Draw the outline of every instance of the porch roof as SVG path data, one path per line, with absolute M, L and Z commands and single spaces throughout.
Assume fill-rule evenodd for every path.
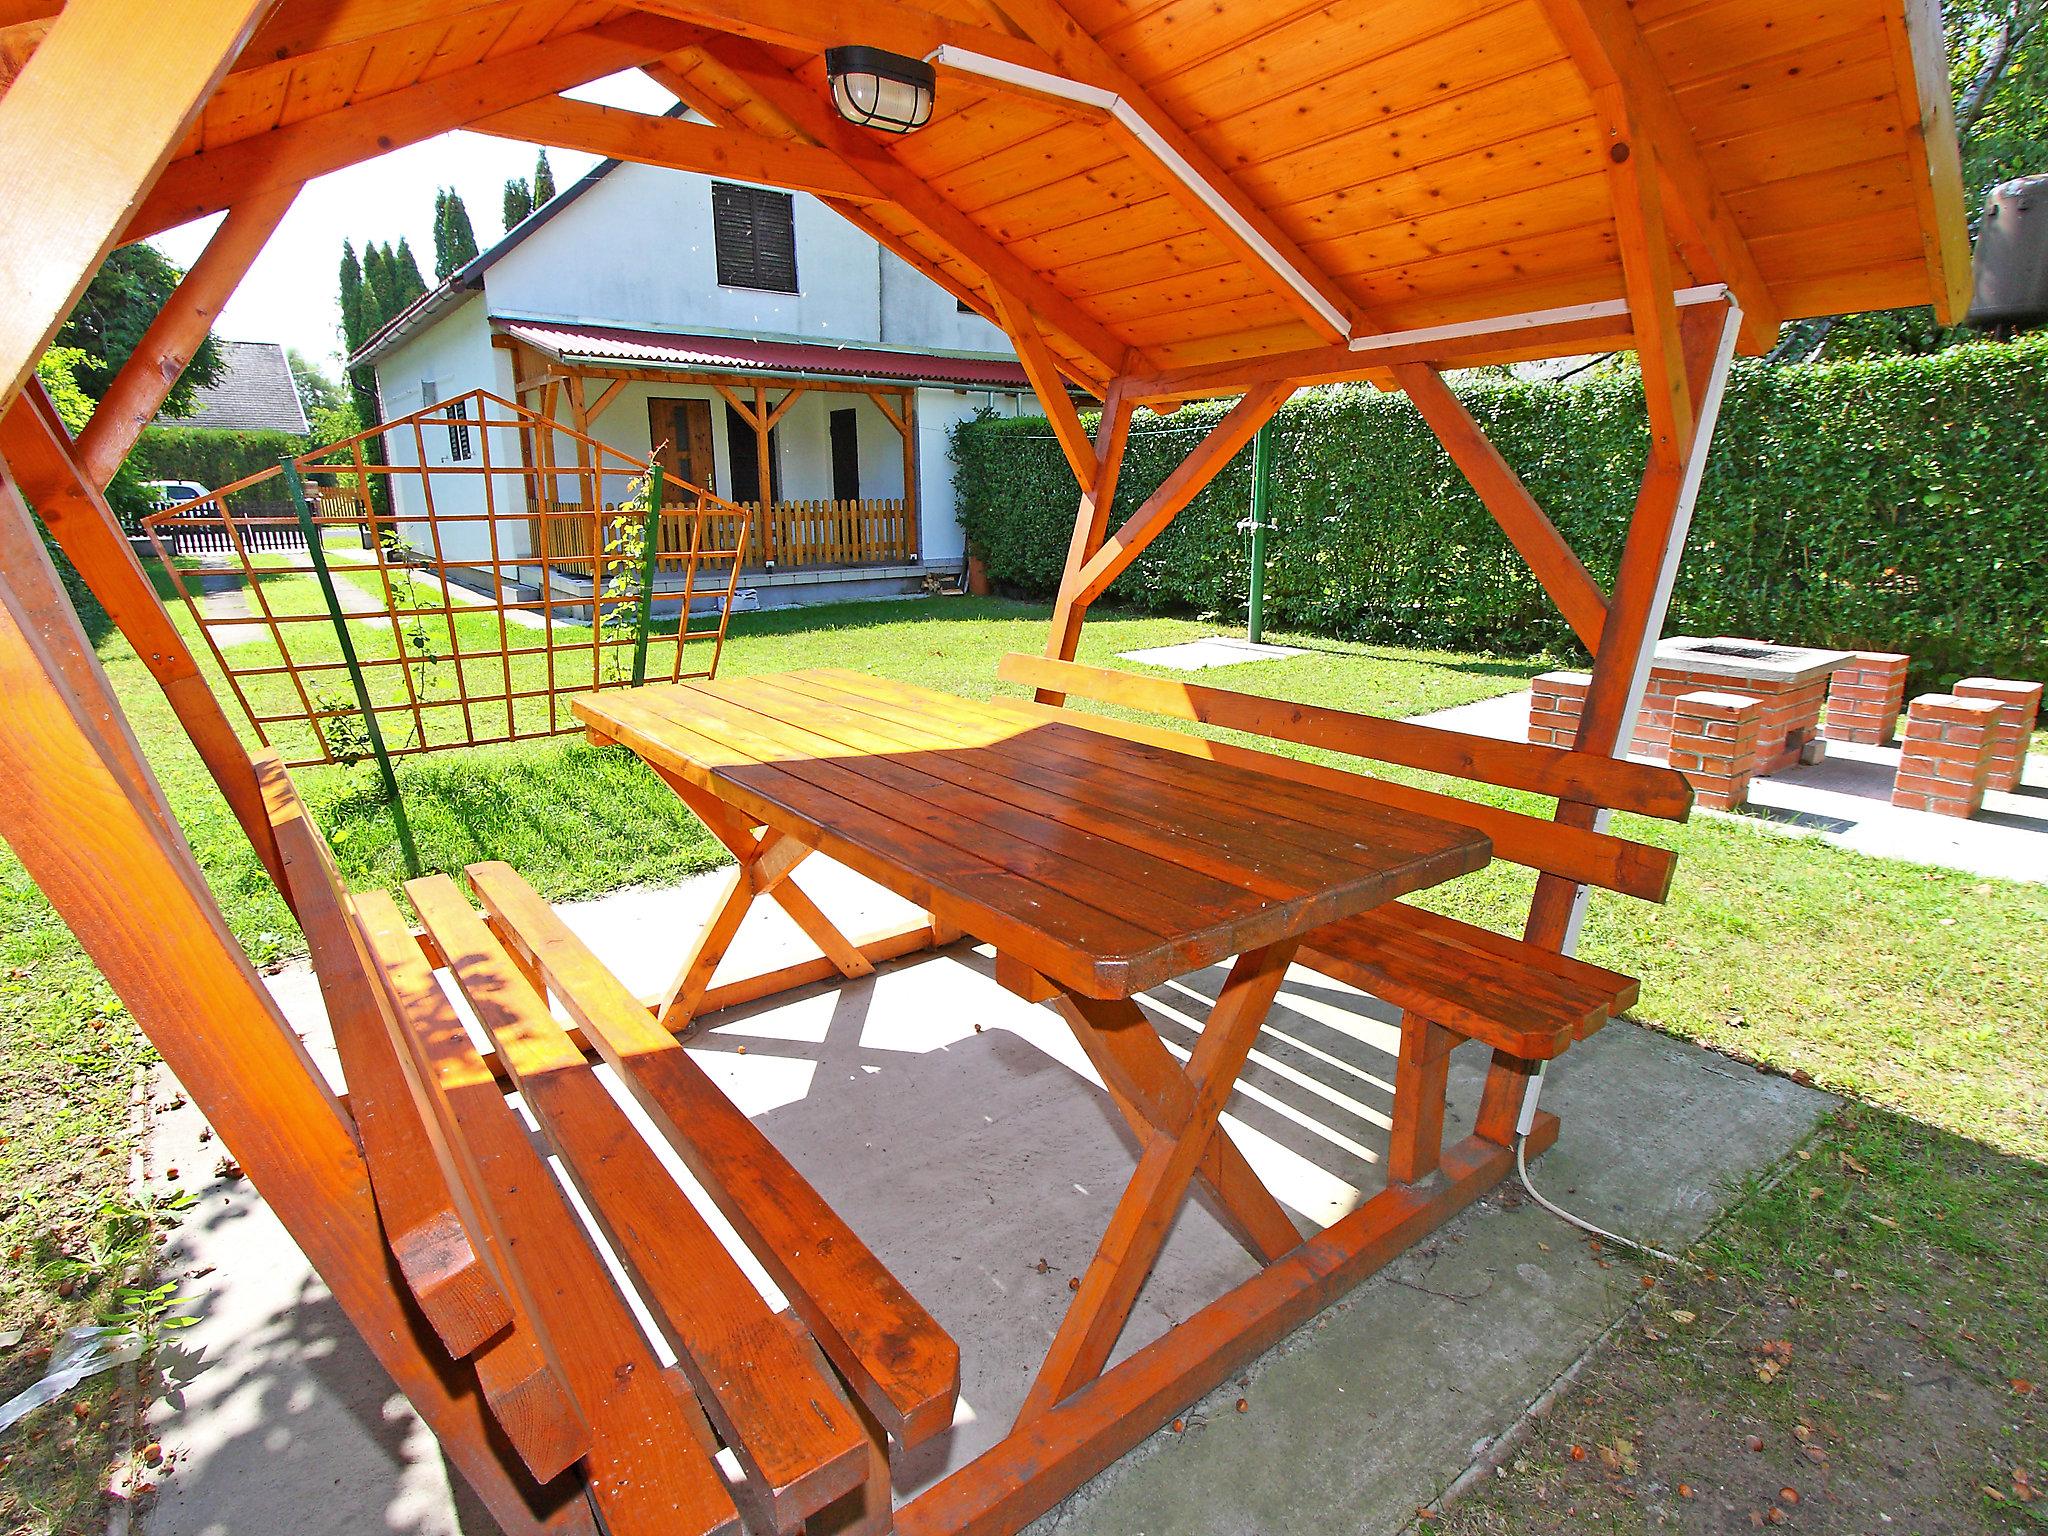
M 586 325 L 500 320 L 493 321 L 494 329 L 558 361 L 681 371 L 813 376 L 1024 391 L 1031 387 L 1023 368 L 1015 360 L 909 351 L 856 345 L 763 339 Z

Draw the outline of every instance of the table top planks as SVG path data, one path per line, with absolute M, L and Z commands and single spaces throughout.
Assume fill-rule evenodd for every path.
M 1473 871 L 1490 861 L 1491 843 L 1480 831 L 1247 768 L 1177 754 L 1044 718 L 1009 700 L 975 700 L 835 669 L 615 690 L 579 698 L 573 706 L 593 739 L 625 745 L 664 775 L 685 781 L 844 863 L 1084 996 L 1118 998 Z

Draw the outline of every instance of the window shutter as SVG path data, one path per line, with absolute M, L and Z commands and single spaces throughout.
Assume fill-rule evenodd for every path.
M 789 293 L 798 292 L 792 194 L 714 181 L 712 188 L 713 229 L 719 285 Z

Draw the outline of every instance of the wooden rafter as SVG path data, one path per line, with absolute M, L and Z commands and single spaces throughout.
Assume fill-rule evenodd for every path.
M 1090 476 L 1085 479 L 1049 632 L 1047 655 L 1060 660 L 1073 659 L 1088 603 L 1080 594 L 1082 573 L 1103 544 L 1133 415 L 1133 401 L 1120 380 L 1109 387 L 1095 438 Z M 1041 689 L 1036 696 L 1041 704 L 1058 704 L 1064 696 Z
M 165 0 L 141 26 L 132 7 L 113 0 L 72 0 L 0 101 L 0 294 L 0 410 L 11 404 L 40 355 L 112 246 L 142 195 L 165 164 L 268 7 L 270 0 Z M 164 48 L 166 37 L 177 37 L 179 47 Z
M 1642 34 L 1626 0 L 1540 0 L 1542 9 L 1590 92 L 1611 136 L 1618 131 L 1613 106 L 1601 107 L 1602 92 L 1613 92 L 1623 114 L 1635 122 L 1630 136 L 1639 149 L 1653 147 L 1659 172 L 1669 187 L 1671 218 L 1712 255 L 1718 279 L 1729 286 L 1744 314 L 1744 346 L 1760 353 L 1775 342 L 1781 312 L 1756 265 L 1744 235 L 1705 165 L 1692 131 Z
M 1671 243 L 1665 223 L 1656 149 L 1637 130 L 1616 87 L 1594 92 L 1597 106 L 1615 124 L 1609 144 L 1608 177 L 1633 335 L 1642 371 L 1654 462 L 1659 456 L 1681 461 L 1690 453 L 1694 411 L 1680 344 Z
M 830 47 L 853 40 L 918 59 L 945 45 L 994 56 L 1024 67 L 1051 71 L 1056 67 L 1049 53 L 996 27 L 971 24 L 896 0 L 808 0 L 799 7 L 773 0 L 642 0 L 643 7 L 714 32 L 818 55 Z
M 1088 358 L 1101 378 L 1117 374 L 1129 348 L 1052 284 L 1011 254 L 1001 243 L 956 209 L 865 134 L 840 118 L 826 100 L 820 64 L 813 60 L 813 73 L 790 73 L 752 42 L 724 35 L 704 41 L 700 50 L 742 81 L 775 112 L 808 137 L 837 155 L 918 223 L 932 237 L 999 286 L 1023 300 Z
M 1406 363 L 1394 369 L 1396 379 L 1588 651 L 1599 652 L 1606 616 L 1606 600 L 1589 572 L 1514 471 L 1432 366 Z
M 793 142 L 557 97 L 529 102 L 467 124 L 472 131 L 678 170 L 780 187 L 820 197 L 858 203 L 879 200 L 880 193 L 836 155 Z
M 1016 347 L 1020 361 L 1079 485 L 1084 489 L 1091 483 L 1096 467 L 1096 450 L 1066 390 L 1065 382 L 1031 312 L 1020 300 L 998 291 L 998 305 L 1005 331 Z
M 479 118 L 642 64 L 673 50 L 685 37 L 675 23 L 659 17 L 631 14 L 589 29 L 490 59 L 417 84 L 180 159 L 166 170 L 124 233 L 131 241 L 221 210 L 254 194 L 295 184 L 467 124 Z
M 1055 73 L 1114 96 L 1135 122 L 1116 116 L 1140 155 L 1162 166 L 1166 189 L 1217 238 L 1255 270 L 1269 275 L 1274 291 L 1316 331 L 1331 340 L 1342 340 L 1358 328 L 1360 317 L 1352 300 L 1113 58 L 1058 0 L 999 0 L 1004 14 L 1056 61 Z
M 1915 158 L 1924 166 L 1926 176 L 1913 178 L 1914 193 L 1920 219 L 1923 256 L 1933 289 L 1936 318 L 1943 324 L 1959 324 L 1970 305 L 1973 282 L 1972 254 L 1954 111 L 1943 39 L 1942 9 L 1938 0 L 1906 0 L 1902 15 L 1886 7 L 1884 25 L 1899 89 L 1897 98 Z
M 142 431 L 155 416 L 188 363 L 207 338 L 220 311 L 296 198 L 297 186 L 257 195 L 233 208 L 150 325 L 79 436 L 75 456 L 86 479 L 102 489 L 108 485 Z
M 1152 494 L 1061 589 L 1061 602 L 1092 603 L 1153 541 L 1292 395 L 1291 384 L 1265 386 L 1246 394 L 1193 449 Z

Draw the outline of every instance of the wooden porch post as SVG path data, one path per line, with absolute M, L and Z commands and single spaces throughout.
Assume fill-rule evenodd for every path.
M 10 727 L 0 734 L 0 832 L 330 1289 L 337 1303 L 507 1532 L 589 1532 L 594 1528 L 579 1484 L 565 1478 L 545 1491 L 520 1482 L 474 1386 L 450 1362 L 400 1291 L 351 1124 L 231 935 L 183 836 L 164 818 L 164 802 L 38 539 L 12 478 L 0 475 L 0 695 L 8 699 Z
M 1052 619 L 1046 654 L 1058 660 L 1073 660 L 1088 605 L 1076 596 L 1081 572 L 1103 543 L 1134 409 L 1121 379 L 1111 383 L 1093 444 L 1088 476 L 1082 480 L 1076 520 Z M 1049 690 L 1038 690 L 1041 703 L 1059 704 L 1065 696 Z
M 900 425 L 903 447 L 904 509 L 909 552 L 914 559 L 922 560 L 921 497 L 920 470 L 921 458 L 918 439 L 917 390 L 911 387 L 902 393 L 902 419 Z
M 757 476 L 763 541 L 764 563 L 771 569 L 776 565 L 777 556 L 773 510 L 773 478 L 771 460 L 771 441 L 766 402 L 766 386 L 758 382 L 753 385 L 752 425 L 755 432 L 757 448 Z

